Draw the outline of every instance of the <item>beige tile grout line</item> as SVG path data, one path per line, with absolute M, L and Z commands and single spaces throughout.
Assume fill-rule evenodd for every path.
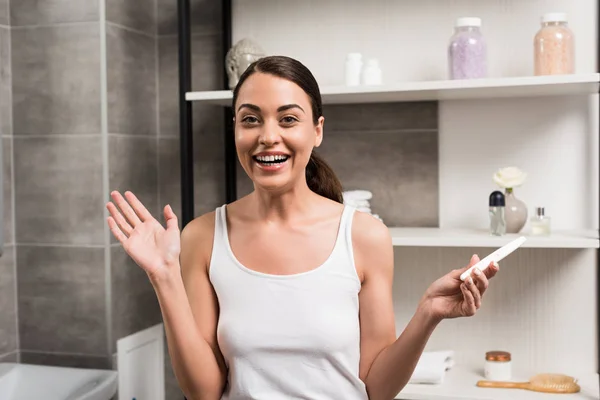
M 102 169 L 102 197 L 106 204 L 110 199 L 109 174 L 108 123 L 107 100 L 107 54 L 106 31 L 106 7 L 105 0 L 99 0 L 100 51 L 101 113 Z M 111 258 L 110 231 L 106 222 L 108 215 L 108 211 L 103 206 L 104 246 L 105 290 L 106 336 L 107 354 L 111 360 L 112 358 L 113 347 L 112 342 L 112 311 Z

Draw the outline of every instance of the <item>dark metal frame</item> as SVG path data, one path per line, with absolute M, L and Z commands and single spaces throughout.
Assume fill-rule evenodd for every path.
M 192 70 L 191 53 L 190 4 L 190 0 L 178 0 L 179 91 L 180 127 L 181 181 L 181 190 L 182 212 L 181 221 L 183 227 L 194 218 L 194 192 L 192 102 L 185 100 L 186 93 L 192 90 L 191 68 Z M 230 107 L 224 107 L 225 139 L 225 168 L 226 202 L 230 203 L 237 198 L 236 156 L 233 127 L 233 113 Z M 232 45 L 232 9 L 231 0 L 222 0 L 222 45 L 221 60 L 225 60 L 225 56 Z M 596 294 L 597 308 L 597 340 L 598 352 L 597 359 L 598 371 L 600 374 L 600 271 L 597 271 L 597 285 Z M 597 8 L 597 42 L 600 47 L 600 4 Z M 228 89 L 227 76 L 224 72 L 223 88 Z M 600 50 L 598 48 L 597 71 L 600 72 Z M 600 248 L 596 253 L 596 265 L 600 260 Z

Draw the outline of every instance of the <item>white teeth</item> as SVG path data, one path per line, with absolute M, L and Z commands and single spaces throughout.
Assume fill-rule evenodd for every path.
M 288 157 L 284 155 L 270 155 L 268 156 L 257 156 L 256 159 L 262 162 L 268 162 L 281 161 L 285 161 Z

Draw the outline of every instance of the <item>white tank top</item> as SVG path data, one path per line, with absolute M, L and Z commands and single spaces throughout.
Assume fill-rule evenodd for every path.
M 209 276 L 218 298 L 220 312 L 217 331 L 218 343 L 228 368 L 228 380 L 222 399 L 231 400 L 257 399 L 262 400 L 282 399 L 363 400 L 368 399 L 364 384 L 359 378 L 360 342 L 359 309 L 358 295 L 361 286 L 355 267 L 352 247 L 351 228 L 354 209 L 345 205 L 334 248 L 328 259 L 316 269 L 292 275 L 274 275 L 257 272 L 242 265 L 233 254 L 228 238 L 226 218 L 226 205 L 217 208 L 213 249 L 210 264 Z

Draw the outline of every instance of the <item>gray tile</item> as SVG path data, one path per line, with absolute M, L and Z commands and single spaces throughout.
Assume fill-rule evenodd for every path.
M 146 274 L 127 254 L 120 245 L 113 245 L 111 249 L 112 289 L 112 317 L 113 339 L 115 343 L 119 339 L 157 324 L 162 321 L 161 311 L 153 288 Z
M 98 356 L 90 355 L 54 353 L 39 352 L 21 351 L 21 362 L 23 363 L 39 365 L 56 366 L 79 368 L 102 369 L 110 369 L 109 356 Z
M 337 105 L 325 105 L 323 112 L 325 119 L 324 132 L 335 131 L 367 131 L 417 129 L 437 129 L 437 102 L 413 102 L 409 103 L 396 103 Z
M 128 190 L 134 193 L 145 206 L 155 217 L 158 213 L 158 183 L 156 138 L 142 137 L 137 136 L 109 135 L 109 191 L 117 190 L 123 193 Z M 117 243 L 116 239 L 111 235 L 111 243 Z
M 13 138 L 14 152 L 15 184 L 15 209 L 16 239 L 17 243 L 86 244 L 104 244 L 104 195 L 102 187 L 102 149 L 100 136 L 72 137 L 17 137 Z
M 17 350 L 18 345 L 17 318 L 16 289 L 17 281 L 16 283 L 14 248 L 13 246 L 8 246 L 3 249 L 3 253 L 0 259 L 0 310 L 3 310 L 0 314 L 0 354 L 4 354 Z
M 155 39 L 111 25 L 107 25 L 107 32 L 108 116 L 108 133 L 148 135 L 157 135 L 156 97 L 157 93 L 156 54 Z
M 216 33 L 220 33 L 221 29 L 221 0 L 190 0 L 190 22 L 193 33 L 201 33 L 205 34 Z M 178 19 L 177 12 L 177 1 L 169 0 L 158 0 L 158 10 L 157 14 L 159 35 L 172 35 L 177 34 Z
M 436 132 L 403 132 L 393 131 L 374 133 L 366 132 L 335 132 L 325 133 L 323 144 L 317 151 L 331 166 L 341 181 L 344 190 L 365 189 L 373 192 L 373 197 L 370 201 L 372 212 L 378 214 L 388 226 L 438 226 L 438 137 Z
M 12 352 L 0 355 L 0 363 L 18 363 L 19 361 L 19 354 L 17 351 L 13 351 L 15 352 Z
M 100 64 L 100 36 L 98 23 L 85 23 L 85 24 L 19 29 L 12 29 L 13 120 L 13 130 L 16 135 L 35 134 L 39 135 L 56 134 L 97 134 L 101 133 Z
M 225 202 L 225 182 L 223 140 L 221 135 L 206 135 L 194 139 L 194 199 L 196 216 L 212 211 Z M 174 138 L 160 138 L 159 143 L 159 180 L 160 202 L 161 206 L 170 204 L 181 222 L 180 164 L 179 140 Z M 160 221 L 164 223 L 162 216 Z
M 156 0 L 106 0 L 106 20 L 126 27 L 144 32 L 149 34 L 156 35 L 157 28 L 156 19 Z
M 9 6 L 9 0 L 0 0 L 0 24 L 2 25 L 6 25 L 6 26 L 10 25 L 10 20 L 9 11 L 10 13 Z
M 68 22 L 80 22 L 93 21 L 97 22 L 99 19 L 99 0 L 14 0 L 10 2 L 10 17 L 12 26 L 39 25 L 44 25 Z
M 0 135 L 12 135 L 12 92 L 11 87 L 12 83 L 11 68 L 10 39 L 10 30 L 6 28 L 0 27 Z
M 107 355 L 107 328 L 105 298 L 104 248 L 94 248 L 32 246 L 18 245 L 17 249 L 19 318 L 19 328 L 21 340 L 21 351 L 75 353 L 93 355 Z
M 179 136 L 178 68 L 178 50 L 176 37 L 161 37 L 159 41 L 159 96 L 160 136 Z M 217 90 L 222 89 L 222 81 L 224 73 L 223 65 L 220 54 L 220 35 L 205 36 L 194 35 L 192 39 L 192 90 Z M 196 133 L 203 130 L 219 130 L 223 123 L 223 107 L 194 104 L 192 108 L 194 129 Z
M 11 160 L 12 154 L 12 139 L 4 137 L 2 140 L 2 148 L 3 180 L 2 184 L 3 194 L 3 238 L 5 244 L 14 244 L 14 231 L 13 198 L 12 198 L 14 187 L 13 189 Z

